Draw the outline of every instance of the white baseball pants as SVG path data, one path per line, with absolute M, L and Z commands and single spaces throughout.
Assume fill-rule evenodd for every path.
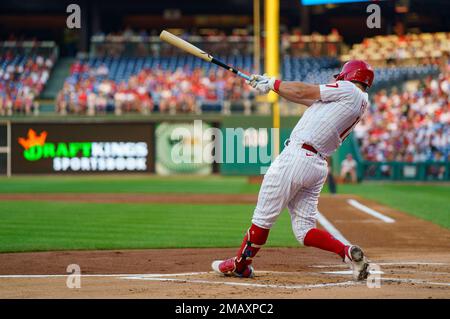
M 264 177 L 259 193 L 257 205 L 254 212 L 252 223 L 258 226 L 269 230 L 273 225 L 283 209 L 287 206 L 291 217 L 293 231 L 298 241 L 302 244 L 305 236 L 310 229 L 316 226 L 318 199 L 323 185 L 326 180 L 328 169 L 326 160 L 322 158 L 319 154 L 315 154 L 310 151 L 301 148 L 302 143 L 296 143 L 292 141 L 284 149 L 271 165 Z

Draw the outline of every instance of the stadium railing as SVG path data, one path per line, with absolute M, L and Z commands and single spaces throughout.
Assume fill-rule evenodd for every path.
M 450 181 L 450 162 L 374 162 L 362 161 L 358 167 L 358 176 L 365 180 L 385 180 L 408 181 Z

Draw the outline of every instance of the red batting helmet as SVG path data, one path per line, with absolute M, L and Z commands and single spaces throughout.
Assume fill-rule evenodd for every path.
M 347 62 L 343 65 L 342 69 L 339 74 L 334 75 L 336 81 L 342 80 L 353 81 L 361 82 L 369 87 L 371 86 L 374 78 L 374 72 L 371 66 L 367 63 L 361 60 L 352 60 Z

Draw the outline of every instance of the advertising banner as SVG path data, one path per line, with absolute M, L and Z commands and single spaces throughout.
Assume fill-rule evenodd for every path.
M 12 125 L 12 174 L 79 173 L 105 173 L 154 172 L 153 162 L 154 150 L 153 144 L 154 132 L 152 124 L 102 123 L 57 124 L 51 123 L 45 124 L 41 123 L 37 124 L 18 123 Z
M 157 126 L 155 135 L 156 137 L 156 173 L 163 175 L 178 174 L 199 174 L 203 175 L 212 173 L 212 162 L 213 164 L 212 150 L 214 146 L 212 127 L 207 122 L 202 122 L 197 124 L 193 122 L 183 123 L 163 122 Z
M 274 134 L 273 135 L 272 121 L 271 117 L 265 116 L 253 116 L 249 117 L 231 117 L 224 120 L 221 127 L 223 139 L 222 140 L 222 161 L 220 167 L 220 171 L 222 175 L 244 175 L 248 176 L 264 174 L 272 162 L 272 149 Z M 292 126 L 297 119 L 295 118 L 288 121 L 284 118 L 282 122 L 290 126 L 281 128 L 279 132 L 281 145 L 280 143 L 281 150 L 284 146 L 284 142 L 289 136 L 292 130 Z

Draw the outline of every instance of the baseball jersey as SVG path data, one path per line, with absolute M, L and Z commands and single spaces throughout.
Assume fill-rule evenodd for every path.
M 312 104 L 305 112 L 296 125 L 290 136 L 290 140 L 297 143 L 306 143 L 312 145 L 322 156 L 330 156 L 341 144 L 361 118 L 366 110 L 368 103 L 368 94 L 359 89 L 356 85 L 349 81 L 337 81 L 336 83 L 330 84 L 320 85 L 320 93 L 321 99 Z

